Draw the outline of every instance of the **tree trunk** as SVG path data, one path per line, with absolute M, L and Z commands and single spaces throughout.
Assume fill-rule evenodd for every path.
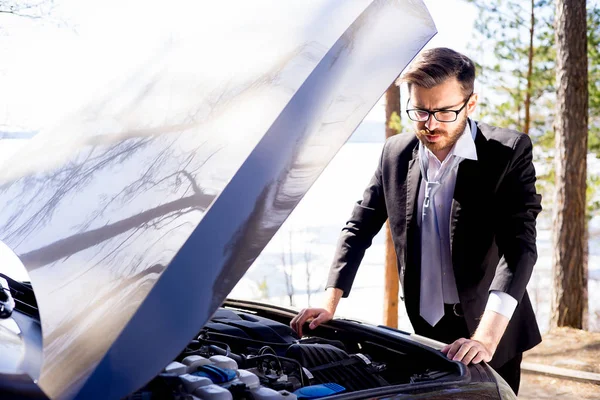
M 129 231 L 141 228 L 150 223 L 173 213 L 207 209 L 214 199 L 214 195 L 199 193 L 166 203 L 116 222 L 105 225 L 101 227 L 60 239 L 43 247 L 19 255 L 21 262 L 31 271 L 72 255 Z
M 384 304 L 384 325 L 394 328 L 398 328 L 398 307 L 399 285 L 399 280 L 396 255 L 388 222 L 385 226 L 386 233 L 385 246 L 385 275 Z M 386 91 L 386 138 L 388 138 L 396 133 L 395 130 L 389 127 L 389 123 L 392 115 L 395 111 L 399 117 L 401 112 L 400 105 L 400 88 L 393 83 Z
M 587 43 L 586 36 L 586 0 L 556 0 L 556 37 L 557 63 L 556 68 L 557 92 L 555 130 L 556 151 L 555 158 L 556 178 L 553 219 L 553 263 L 554 289 L 552 300 L 551 327 L 565 326 L 582 329 L 583 325 L 583 314 L 585 307 L 584 289 L 587 285 L 584 271 L 587 269 L 586 258 L 587 247 L 586 238 L 586 166 L 588 123 Z
M 530 113 L 531 103 L 532 81 L 533 61 L 534 49 L 533 45 L 535 22 L 535 12 L 534 14 L 535 7 L 534 0 L 531 0 L 531 9 L 530 34 L 530 38 L 528 60 L 527 82 L 525 104 L 525 115 L 524 128 L 523 132 L 529 135 L 530 125 Z
M 397 267 L 396 255 L 389 227 L 389 222 L 387 222 L 385 226 L 386 231 L 385 248 L 385 277 L 384 306 L 384 319 L 383 324 L 393 328 L 398 328 L 398 308 L 399 286 L 399 277 Z

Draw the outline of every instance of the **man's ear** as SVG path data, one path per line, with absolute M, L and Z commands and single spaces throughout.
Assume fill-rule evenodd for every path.
M 473 93 L 471 96 L 467 105 L 467 115 L 470 115 L 474 113 L 476 106 L 478 102 L 478 95 L 477 93 Z

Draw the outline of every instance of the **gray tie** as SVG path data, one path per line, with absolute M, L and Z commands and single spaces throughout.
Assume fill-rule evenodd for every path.
M 441 188 L 442 182 L 451 171 L 458 166 L 462 158 L 451 155 L 452 159 L 450 165 L 445 165 L 437 181 L 428 181 L 426 172 L 424 156 L 420 156 L 420 163 L 422 178 L 425 185 L 425 195 L 422 207 L 421 236 L 421 269 L 420 292 L 420 314 L 431 326 L 435 326 L 444 314 L 444 305 L 442 283 L 442 267 L 441 263 L 442 257 L 442 240 L 436 215 L 435 194 Z

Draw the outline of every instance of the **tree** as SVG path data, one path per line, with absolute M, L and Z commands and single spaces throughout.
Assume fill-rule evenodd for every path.
M 40 27 L 44 26 L 49 27 L 75 29 L 71 19 L 63 13 L 60 6 L 57 7 L 54 0 L 0 0 L 0 36 L 14 37 L 23 36 L 23 33 L 33 27 Z
M 585 278 L 587 245 L 586 238 L 586 168 L 588 125 L 588 82 L 586 14 L 586 0 L 556 0 L 556 68 L 557 92 L 555 130 L 555 164 L 556 176 L 553 221 L 553 264 L 554 286 L 551 321 L 551 326 L 567 326 L 581 329 L 583 325 L 583 315 L 586 300 L 581 289 L 588 285 Z
M 530 133 L 535 148 L 534 153 L 538 175 L 537 186 L 543 197 L 545 214 L 552 215 L 555 202 L 551 201 L 554 196 L 556 175 L 555 166 L 555 132 L 552 122 L 555 117 L 556 92 L 555 67 L 557 62 L 554 20 L 555 10 L 552 3 L 545 0 L 528 3 L 506 0 L 483 1 L 468 0 L 479 7 L 479 17 L 476 22 L 478 46 L 476 50 L 480 52 L 477 57 L 482 62 L 478 66 L 478 79 L 484 86 L 479 88 L 481 119 L 496 125 L 509 127 Z M 588 71 L 589 98 L 588 151 L 600 155 L 600 10 L 597 6 L 587 10 Z M 587 185 L 587 220 L 600 213 L 600 176 L 588 170 Z M 582 300 L 586 298 L 587 286 L 576 287 Z M 583 257 L 587 261 L 587 247 Z M 551 224 L 541 219 L 541 224 Z M 526 102 L 529 93 L 531 100 Z M 486 49 L 493 49 L 492 54 Z M 527 106 L 531 111 L 526 113 Z
M 294 306 L 294 296 L 295 292 L 293 282 L 294 253 L 293 252 L 293 230 L 290 229 L 288 232 L 288 245 L 287 252 L 283 248 L 281 254 L 281 260 L 282 270 L 284 274 L 285 281 L 286 287 L 286 291 L 288 298 L 290 306 Z
M 385 268 L 384 311 L 384 325 L 395 328 L 398 328 L 398 311 L 399 279 L 396 255 L 389 225 L 387 221 L 385 228 L 386 233 L 385 246 Z M 392 84 L 387 90 L 385 95 L 386 101 L 386 128 L 385 132 L 386 138 L 398 133 L 400 128 L 399 124 L 400 116 L 400 92 L 399 88 L 396 84 Z
M 299 230 L 289 227 L 286 231 L 280 230 L 282 237 L 284 232 L 287 234 L 287 243 L 281 242 L 282 246 L 278 261 L 284 276 L 285 286 L 287 298 L 290 306 L 297 306 L 295 296 L 304 292 L 302 289 L 298 292 L 298 287 L 294 285 L 294 277 L 298 278 L 298 269 L 304 263 L 304 272 L 305 292 L 307 296 L 306 306 L 310 307 L 311 295 L 322 290 L 321 285 L 313 286 L 313 271 L 322 265 L 320 257 L 313 252 L 315 246 L 319 235 L 319 231 L 311 231 L 307 229 Z M 295 250 L 304 245 L 304 252 L 299 252 Z
M 48 16 L 54 7 L 54 0 L 23 1 L 6 0 L 0 0 L 0 15 L 4 15 L 32 19 L 40 19 Z
M 551 109 L 551 104 L 554 81 L 554 57 L 551 1 L 542 0 L 527 2 L 507 0 L 468 0 L 477 6 L 480 13 L 475 23 L 478 46 L 474 49 L 480 53 L 479 74 L 479 79 L 484 85 L 484 95 L 480 101 L 481 114 L 500 126 L 509 127 L 534 136 L 540 136 L 551 129 L 547 110 Z M 487 49 L 494 49 L 492 54 L 487 54 Z
M 588 71 L 589 109 L 589 123 L 588 146 L 589 150 L 594 152 L 598 157 L 600 154 L 600 7 L 596 6 L 589 10 L 587 14 L 588 20 L 588 36 Z
M 313 273 L 313 264 L 312 266 L 314 260 L 313 249 L 316 243 L 316 237 L 314 237 L 308 242 L 305 241 L 305 248 L 303 256 L 303 260 L 305 264 L 305 278 L 307 297 L 307 306 L 310 307 L 311 303 L 311 294 L 317 290 L 311 289 L 311 281 Z

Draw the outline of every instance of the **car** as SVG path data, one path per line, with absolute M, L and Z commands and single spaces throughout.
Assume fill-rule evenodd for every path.
M 0 236 L 13 262 L 0 265 L 6 310 L 0 326 L 3 359 L 0 368 L 0 398 L 103 399 L 210 399 L 317 398 L 348 399 L 377 397 L 420 398 L 515 398 L 505 382 L 486 364 L 467 366 L 447 360 L 438 350 L 439 343 L 393 329 L 337 319 L 300 338 L 288 327 L 294 311 L 226 297 L 346 140 L 400 72 L 437 32 L 425 4 L 414 0 L 369 0 L 346 2 L 318 0 L 265 3 L 261 8 L 250 2 L 202 5 L 199 12 L 184 12 L 153 27 L 163 35 L 165 45 L 102 86 L 79 109 L 67 114 L 53 126 L 39 131 L 0 167 Z
M 329 397 L 337 399 L 373 398 L 480 399 L 517 399 L 510 387 L 491 367 L 484 363 L 465 366 L 459 362 L 448 360 L 439 350 L 443 344 L 427 338 L 383 326 L 375 326 L 345 319 L 335 319 L 319 327 L 308 337 L 299 338 L 288 326 L 296 311 L 264 303 L 241 300 L 227 299 L 184 350 L 144 387 L 125 398 L 131 400 L 143 398 L 172 399 L 215 398 L 224 399 L 293 399 Z M 28 336 L 24 336 L 25 343 L 34 348 L 40 332 L 34 297 L 28 284 L 12 281 L 12 291 L 18 293 L 19 299 L 15 312 L 23 315 L 14 318 Z M 3 382 L 4 395 L 19 393 L 18 398 L 46 398 L 35 385 L 27 385 L 26 377 L 14 375 L 9 383 Z M 8 351 L 3 358 L 3 369 L 18 358 L 10 355 L 17 353 Z
M 318 328 L 308 337 L 299 338 L 289 327 L 289 322 L 295 314 L 293 310 L 258 302 L 228 299 L 181 354 L 144 388 L 128 399 L 151 394 L 172 398 L 192 393 L 195 381 L 188 375 L 205 377 L 207 373 L 200 365 L 211 360 L 219 367 L 236 370 L 237 375 L 230 382 L 219 384 L 233 394 L 222 398 L 271 398 L 284 399 L 332 397 L 338 399 L 378 398 L 469 399 L 517 399 L 510 387 L 493 369 L 484 363 L 465 366 L 461 362 L 450 361 L 439 350 L 444 344 L 427 338 L 383 326 L 376 326 L 345 319 L 336 319 Z M 197 396 L 205 399 L 207 387 L 203 387 Z M 185 372 L 172 374 L 171 369 L 185 368 Z

